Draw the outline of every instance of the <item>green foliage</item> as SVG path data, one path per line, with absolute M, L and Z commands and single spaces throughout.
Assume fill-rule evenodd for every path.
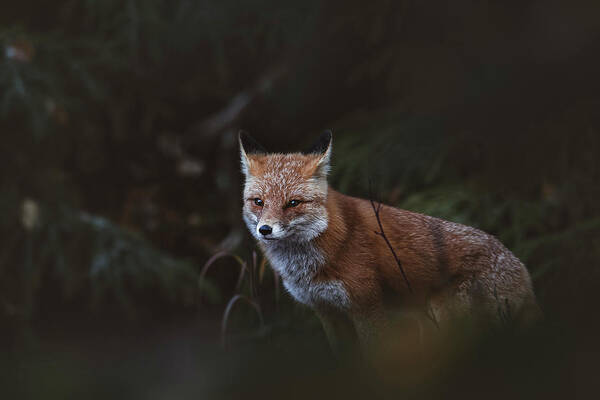
M 50 31 L 36 31 L 34 27 L 12 26 L 0 28 L 0 40 L 5 47 L 27 53 L 24 57 L 17 56 L 3 57 L 0 63 L 0 112 L 3 117 L 20 115 L 22 122 L 29 121 L 28 131 L 40 135 L 51 127 L 49 123 L 55 106 L 67 110 L 71 118 L 70 124 L 76 126 L 85 122 L 75 113 L 84 111 L 98 117 L 119 112 L 117 97 L 138 90 L 151 95 L 142 100 L 147 108 L 145 118 L 152 120 L 176 111 L 165 101 L 202 99 L 222 104 L 258 72 L 272 66 L 266 62 L 281 53 L 281 43 L 294 43 L 310 26 L 310 16 L 314 16 L 316 3 L 309 1 L 297 6 L 273 1 L 173 2 L 158 0 L 154 1 L 129 1 L 125 7 L 120 1 L 57 2 L 47 12 L 55 14 L 60 24 Z M 186 68 L 179 65 L 181 55 L 188 55 Z M 245 58 L 265 62 L 241 65 Z M 169 84 L 151 79 L 159 76 L 165 78 Z M 92 110 L 101 104 L 105 110 Z M 214 105 L 204 113 L 214 111 Z M 161 112 L 156 107 L 169 109 Z
M 0 273 L 8 279 L 2 279 L 2 312 L 27 319 L 34 315 L 40 305 L 38 295 L 43 281 L 57 282 L 55 297 L 60 302 L 75 298 L 82 300 L 93 308 L 116 305 L 131 315 L 151 304 L 168 304 L 187 307 L 197 304 L 201 294 L 214 302 L 219 298 L 219 291 L 210 281 L 204 280 L 199 283 L 197 269 L 191 262 L 179 260 L 157 249 L 138 235 L 120 228 L 106 219 L 66 207 L 47 207 L 27 198 L 20 204 L 15 197 L 1 196 L 3 208 L 11 206 L 13 215 L 19 215 L 16 211 L 22 209 L 21 218 L 3 226 L 2 235 L 10 239 L 0 254 Z M 151 299 L 149 303 L 139 302 L 144 298 Z
M 401 113 L 394 107 L 382 110 L 357 113 L 334 124 L 343 135 L 334 138 L 334 153 L 332 182 L 343 192 L 363 193 L 370 179 L 378 191 L 392 192 L 396 190 L 396 195 L 429 185 L 438 181 L 442 172 L 448 175 L 448 171 L 441 171 L 441 167 L 446 159 L 448 140 L 443 135 L 440 122 L 434 118 L 416 117 Z

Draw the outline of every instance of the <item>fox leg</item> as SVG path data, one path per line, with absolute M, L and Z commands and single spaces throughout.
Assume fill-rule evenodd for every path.
M 352 352 L 356 342 L 356 332 L 354 327 L 350 318 L 341 312 L 336 310 L 317 310 L 317 315 L 320 320 L 332 351 L 337 358 L 340 359 Z
M 353 322 L 355 327 L 360 347 L 362 348 L 363 352 L 367 354 L 373 351 L 377 351 L 384 348 L 386 335 L 390 333 L 389 319 L 382 306 L 370 310 L 356 314 L 353 318 Z
M 523 302 L 518 294 L 503 287 L 496 287 L 495 278 L 484 275 L 477 275 L 456 283 L 430 298 L 429 305 L 432 314 L 441 328 L 446 327 L 452 320 L 468 318 L 484 326 L 489 326 L 490 323 L 498 325 L 513 323 L 521 308 Z
M 493 291 L 489 287 L 489 283 L 484 276 L 478 275 L 474 275 L 454 282 L 444 289 L 431 297 L 427 305 L 428 316 L 440 330 L 444 331 L 451 327 L 454 322 L 467 319 L 473 322 L 481 323 L 485 327 L 488 323 L 498 323 L 497 304 L 493 295 Z

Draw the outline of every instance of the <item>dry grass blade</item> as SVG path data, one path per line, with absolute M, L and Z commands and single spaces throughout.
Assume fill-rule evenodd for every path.
M 264 277 L 264 274 L 266 270 L 266 264 L 267 262 L 266 257 L 263 256 L 259 265 L 258 273 L 259 275 L 259 284 L 263 284 L 262 283 Z
M 240 275 L 238 279 L 238 284 L 240 285 L 243 278 L 243 274 L 247 267 L 246 262 L 236 255 L 230 253 L 225 251 L 220 251 L 213 255 L 204 265 L 199 275 L 198 282 L 198 287 L 203 289 L 205 277 L 210 267 L 218 260 L 225 257 L 231 257 L 237 261 L 241 268 Z M 237 291 L 237 284 L 236 289 Z
M 280 308 L 279 307 L 280 291 L 280 280 L 279 275 L 275 269 L 272 269 L 274 281 L 275 293 L 275 301 L 276 309 Z
M 257 255 L 255 250 L 253 250 L 252 253 L 252 267 L 250 271 L 251 276 L 250 279 L 251 287 L 251 291 L 253 298 L 256 298 L 258 293 L 258 286 L 256 281 L 257 279 Z
M 242 285 L 246 270 L 247 270 L 247 266 L 245 262 L 244 261 L 244 265 L 241 269 L 240 267 L 240 273 L 239 273 L 235 288 L 236 292 L 239 291 Z
M 440 328 L 439 324 L 432 307 L 430 303 L 426 308 L 425 313 L 426 317 L 433 322 L 434 326 L 439 330 Z
M 261 329 L 264 325 L 264 321 L 262 312 L 259 304 L 248 297 L 241 294 L 237 294 L 232 297 L 228 303 L 224 313 L 222 322 L 221 331 L 221 337 L 223 346 L 226 347 L 226 338 L 228 323 L 233 307 L 237 302 L 242 301 L 250 305 L 256 312 L 259 318 Z

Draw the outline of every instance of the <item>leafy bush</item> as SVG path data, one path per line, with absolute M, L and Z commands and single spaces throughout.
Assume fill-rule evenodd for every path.
M 138 235 L 120 228 L 108 220 L 66 207 L 47 207 L 27 198 L 20 204 L 15 196 L 10 200 L 4 194 L 2 203 L 4 211 L 11 206 L 13 215 L 22 215 L 3 225 L 1 234 L 9 239 L 0 254 L 0 273 L 6 278 L 2 280 L 2 312 L 27 319 L 35 314 L 41 300 L 38 295 L 42 283 L 49 280 L 56 283 L 54 297 L 65 300 L 72 298 L 81 299 L 94 309 L 113 304 L 133 316 L 139 308 L 148 307 L 140 299 L 151 298 L 153 302 L 188 307 L 198 304 L 201 292 L 212 301 L 219 299 L 219 292 L 211 282 L 206 280 L 198 281 L 198 270 L 192 262 L 179 260 L 157 249 Z

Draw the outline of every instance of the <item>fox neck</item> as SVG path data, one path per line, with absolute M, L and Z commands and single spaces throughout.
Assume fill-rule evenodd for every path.
M 294 281 L 308 279 L 312 279 L 320 270 L 324 266 L 326 261 L 324 255 L 316 245 L 314 240 L 299 242 L 291 240 L 284 240 L 271 243 L 267 243 L 263 248 L 272 266 L 282 277 L 286 281 L 290 280 Z
M 317 275 L 327 263 L 329 248 L 336 240 L 334 239 L 342 236 L 339 231 L 346 231 L 345 220 L 340 218 L 338 206 L 336 203 L 336 192 L 329 188 L 326 202 L 327 218 L 327 224 L 322 233 L 313 239 L 304 241 L 289 239 L 261 243 L 264 252 L 275 270 L 285 279 L 311 278 Z

